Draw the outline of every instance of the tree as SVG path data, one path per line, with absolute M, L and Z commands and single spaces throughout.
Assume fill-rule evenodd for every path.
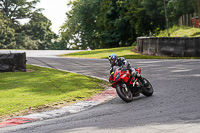
M 29 23 L 25 24 L 22 28 L 22 30 L 24 33 L 24 34 L 28 36 L 27 39 L 30 37 L 31 37 L 31 39 L 34 45 L 36 45 L 35 42 L 34 42 L 35 40 L 38 44 L 38 49 L 48 49 L 52 46 L 49 46 L 52 44 L 52 40 L 56 38 L 57 37 L 55 33 L 53 33 L 50 27 L 52 24 L 50 20 L 45 17 L 42 13 L 34 12 L 31 15 Z M 34 48 L 36 48 L 35 46 Z
M 7 23 L 11 23 L 10 22 L 9 18 L 7 21 L 4 20 L 3 15 L 4 14 L 0 13 L 0 49 L 10 49 L 15 48 L 16 44 L 15 37 L 15 30 L 10 27 L 9 27 Z
M 69 5 L 73 5 L 72 8 L 72 10 L 68 13 L 66 13 L 68 19 L 67 19 L 65 23 L 61 28 L 61 35 L 63 39 L 71 45 L 76 45 L 78 48 L 79 46 L 82 47 L 84 49 L 88 46 L 94 49 L 97 46 L 98 42 L 98 30 L 96 24 L 96 20 L 97 14 L 99 10 L 99 0 L 79 0 L 69 3 Z
M 115 47 L 119 46 L 120 39 L 120 35 L 119 31 L 116 27 L 116 22 L 119 18 L 120 14 L 119 8 L 117 2 L 117 0 L 111 0 L 111 1 L 110 5 L 109 10 L 106 14 L 106 19 L 107 27 L 106 29 L 100 37 L 104 39 L 106 44 L 110 47 Z M 118 20 L 118 24 L 120 23 Z
M 159 28 L 161 30 L 165 29 L 166 22 L 165 20 L 164 7 L 163 0 L 143 0 L 142 5 L 144 7 L 146 14 L 147 15 L 149 19 L 150 27 L 149 29 L 151 33 L 154 33 L 154 30 Z
M 195 0 L 196 3 L 193 5 L 196 5 L 197 9 L 196 11 L 200 19 L 200 0 Z
M 169 16 L 169 20 L 170 18 L 174 20 L 173 21 L 172 25 L 175 24 L 177 24 L 179 17 L 186 14 L 193 13 L 194 13 L 196 9 L 195 2 L 195 1 L 199 1 L 197 0 L 186 0 L 188 1 L 184 0 L 169 0 L 167 6 Z
M 39 0 L 32 0 L 31 2 L 27 2 L 27 0 L 0 0 L 0 10 L 2 11 L 3 15 L 3 17 L 7 19 L 8 17 L 13 23 L 17 21 L 17 19 L 20 19 L 29 18 L 30 14 L 31 14 L 32 10 L 36 8 L 35 5 L 39 2 L 41 1 Z M 36 10 L 38 11 L 42 10 L 40 9 Z
M 25 32 L 23 28 L 27 26 L 22 26 L 18 21 L 19 19 L 30 18 L 32 15 L 33 17 L 33 9 L 36 14 L 38 12 L 42 9 L 39 9 L 35 10 L 35 5 L 41 0 L 32 0 L 31 2 L 27 2 L 27 0 L 0 0 L 0 9 L 2 14 L 1 15 L 1 36 L 0 34 L 1 42 L 0 48 L 3 48 L 8 49 L 6 48 L 13 49 L 13 48 L 20 49 L 38 49 L 37 42 L 37 41 L 32 40 L 32 36 L 28 35 L 27 36 L 27 32 Z
M 104 48 L 108 47 L 107 42 L 106 44 L 107 40 L 106 37 L 104 37 L 105 32 L 104 34 L 104 32 L 109 30 L 108 24 L 107 22 L 106 13 L 110 10 L 110 6 L 111 2 L 110 0 L 101 0 L 99 4 L 99 9 L 96 20 L 97 32 L 97 37 L 99 41 L 99 46 L 96 48 Z

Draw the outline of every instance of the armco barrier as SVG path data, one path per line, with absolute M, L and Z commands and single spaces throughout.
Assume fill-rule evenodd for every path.
M 26 70 L 26 53 L 14 52 L 6 52 L 0 51 L 0 72 L 8 72 L 21 71 L 25 72 Z
M 192 38 L 186 37 L 138 37 L 137 40 L 137 49 L 141 54 L 150 55 L 162 56 L 181 57 L 200 57 L 200 37 L 190 37 Z

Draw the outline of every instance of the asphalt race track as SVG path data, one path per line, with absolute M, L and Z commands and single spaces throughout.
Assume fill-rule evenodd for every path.
M 4 132 L 25 133 L 29 132 L 42 133 L 63 133 L 70 132 L 81 133 L 85 132 L 100 133 L 104 132 L 111 133 L 132 132 L 141 133 L 167 133 L 171 132 L 186 133 L 200 133 L 200 60 L 150 60 L 128 59 L 134 67 L 140 66 L 142 69 L 142 75 L 148 79 L 152 84 L 154 88 L 154 95 L 151 97 L 140 96 L 136 98 L 130 103 L 123 102 L 118 96 L 114 99 L 108 102 L 82 112 L 57 118 L 20 125 L 11 127 L 1 128 L 0 132 Z M 34 64 L 53 68 L 60 69 L 101 78 L 105 80 L 109 77 L 109 62 L 105 59 L 81 59 L 50 57 L 27 57 L 28 64 Z

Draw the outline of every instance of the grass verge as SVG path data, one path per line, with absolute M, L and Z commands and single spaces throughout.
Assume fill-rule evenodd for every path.
M 200 37 L 200 29 L 198 28 L 189 27 L 185 26 L 177 27 L 179 26 L 174 26 L 170 28 L 169 29 L 170 37 Z M 165 31 L 161 31 L 159 35 L 156 37 L 168 37 L 168 35 L 167 30 L 163 30 Z
M 14 116 L 22 115 L 28 113 L 29 106 L 31 106 L 33 112 L 39 112 L 45 109 L 49 109 L 58 108 L 62 106 L 70 105 L 70 104 L 78 101 L 87 99 L 100 92 L 106 87 L 103 85 L 108 85 L 108 83 L 104 81 L 97 79 L 77 74 L 60 71 L 57 70 L 27 65 L 27 70 L 30 72 L 10 72 L 0 73 L 0 97 L 1 101 L 0 108 L 0 120 Z
M 104 59 L 108 58 L 108 56 L 112 53 L 116 53 L 119 57 L 123 57 L 127 59 L 200 59 L 200 57 L 169 57 L 153 56 L 143 55 L 136 52 L 132 52 L 132 50 L 136 48 L 136 46 L 131 46 L 133 47 L 121 47 L 117 48 L 103 49 L 99 49 L 88 51 L 84 51 L 72 53 L 61 55 L 62 57 L 85 58 L 97 58 Z

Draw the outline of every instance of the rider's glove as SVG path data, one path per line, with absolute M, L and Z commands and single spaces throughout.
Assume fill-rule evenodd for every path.
M 133 71 L 132 70 L 131 75 L 138 78 L 142 78 L 141 73 L 140 75 L 137 71 Z
M 132 71 L 131 74 L 132 76 L 136 77 L 137 74 L 136 71 Z

